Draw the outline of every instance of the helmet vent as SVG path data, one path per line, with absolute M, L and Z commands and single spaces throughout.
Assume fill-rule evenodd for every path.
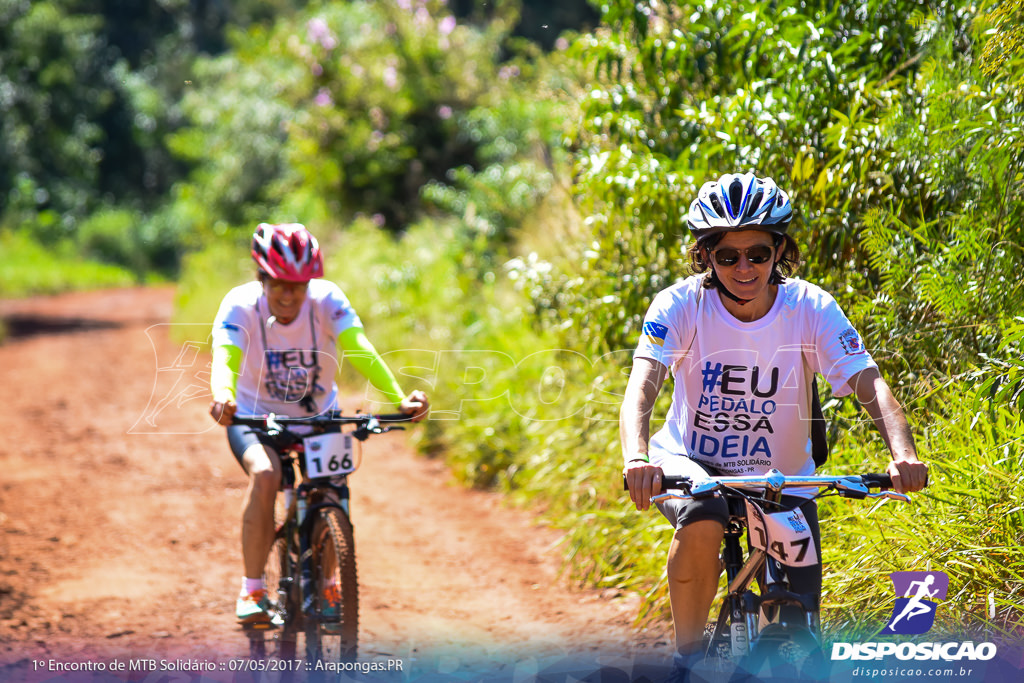
M 716 194 L 711 194 L 709 197 L 710 202 L 717 216 L 728 216 L 727 212 L 723 206 L 721 201 Z
M 747 216 L 753 216 L 760 206 L 764 192 L 762 188 L 758 188 L 747 205 Z
M 728 193 L 728 201 L 732 210 L 730 213 L 730 217 L 736 217 L 739 213 L 740 208 L 742 204 L 744 192 L 742 184 L 737 178 L 730 183 Z

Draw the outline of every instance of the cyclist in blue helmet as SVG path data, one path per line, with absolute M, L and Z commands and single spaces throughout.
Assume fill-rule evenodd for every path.
M 888 469 L 898 492 L 918 491 L 927 484 L 927 466 L 918 459 L 912 434 L 904 414 L 852 324 L 829 294 L 812 284 L 789 276 L 799 261 L 799 248 L 788 232 L 793 213 L 788 196 L 772 179 L 748 174 L 727 174 L 702 186 L 689 208 L 687 225 L 696 239 L 688 253 L 696 274 L 657 294 L 646 314 L 620 414 L 620 432 L 629 494 L 637 509 L 647 510 L 665 472 L 698 478 L 714 475 L 762 474 L 773 468 L 789 475 L 811 475 L 816 465 L 811 419 L 816 400 L 815 375 L 822 375 L 836 396 L 854 394 L 865 407 L 892 454 Z M 677 670 L 684 671 L 699 653 L 705 623 L 717 589 L 720 570 L 719 553 L 729 509 L 720 497 L 697 501 L 666 501 L 657 507 L 675 529 L 666 564 L 677 651 Z M 672 404 L 662 429 L 650 435 L 650 417 L 667 374 L 674 377 Z M 821 594 L 821 566 L 789 570 L 795 592 Z M 816 505 L 811 498 L 791 501 L 803 510 L 820 551 Z

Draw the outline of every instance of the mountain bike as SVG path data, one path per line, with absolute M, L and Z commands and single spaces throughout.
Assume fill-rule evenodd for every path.
M 681 476 L 663 476 L 663 493 L 651 498 L 653 503 L 675 497 L 686 500 L 721 495 L 729 504 L 730 520 L 724 536 L 721 556 L 727 579 L 727 591 L 716 622 L 707 639 L 705 662 L 714 672 L 731 672 L 731 680 L 737 682 L 764 675 L 780 680 L 828 680 L 828 662 L 820 648 L 819 595 L 792 592 L 787 574 L 787 566 L 810 566 L 819 562 L 809 526 L 798 506 L 782 504 L 783 490 L 817 489 L 817 496 L 834 495 L 855 500 L 883 498 L 909 502 L 909 496 L 891 491 L 892 481 L 888 474 L 828 476 L 787 476 L 774 469 L 760 476 L 719 476 L 696 480 Z M 748 550 L 745 561 L 741 541 L 746 529 Z M 756 580 L 760 592 L 751 589 Z
M 353 527 L 350 520 L 348 476 L 360 466 L 360 444 L 370 436 L 401 428 L 392 423 L 412 421 L 410 415 L 345 415 L 335 412 L 304 418 L 274 416 L 235 416 L 232 424 L 247 426 L 264 434 L 280 457 L 282 469 L 281 493 L 275 506 L 275 536 L 265 567 L 264 577 L 270 602 L 271 621 L 242 626 L 249 639 L 251 660 L 261 660 L 271 656 L 280 661 L 279 670 L 286 672 L 299 667 L 296 658 L 298 635 L 304 634 L 306 665 L 300 670 L 308 670 L 311 664 L 355 661 L 358 648 L 358 589 Z

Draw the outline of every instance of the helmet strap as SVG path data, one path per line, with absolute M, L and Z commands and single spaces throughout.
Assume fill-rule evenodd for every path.
M 738 297 L 728 290 L 718 277 L 714 268 L 712 266 L 711 271 L 709 276 L 711 283 L 715 285 L 719 292 L 731 300 L 742 306 L 753 300 L 749 299 L 743 299 Z

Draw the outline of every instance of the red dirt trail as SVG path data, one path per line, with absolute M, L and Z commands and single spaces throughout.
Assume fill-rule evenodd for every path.
M 72 294 L 0 303 L 10 336 L 0 349 L 0 419 L 6 437 L 0 465 L 0 681 L 233 680 L 229 670 L 247 655 L 247 643 L 232 615 L 241 568 L 238 534 L 245 477 L 229 453 L 223 433 L 207 416 L 206 357 L 197 346 L 170 341 L 168 332 L 174 292 L 167 287 Z M 636 632 L 632 626 L 638 602 L 572 586 L 563 577 L 559 533 L 539 525 L 527 512 L 506 507 L 497 495 L 457 487 L 441 462 L 415 456 L 399 432 L 367 441 L 361 469 L 351 478 L 361 596 L 360 661 L 403 660 L 405 674 L 373 680 L 415 680 L 414 670 L 433 674 L 431 680 L 529 680 L 559 658 L 616 667 L 635 679 L 630 663 L 644 657 L 667 657 L 668 633 Z M 139 657 L 172 662 L 169 674 L 115 672 L 111 669 Z M 60 672 L 60 665 L 83 666 L 102 663 L 105 674 Z M 399 470 L 414 484 L 397 488 L 389 478 Z M 209 323 L 190 327 L 191 338 L 205 340 Z M 187 670 L 193 660 L 215 670 L 199 674 Z

